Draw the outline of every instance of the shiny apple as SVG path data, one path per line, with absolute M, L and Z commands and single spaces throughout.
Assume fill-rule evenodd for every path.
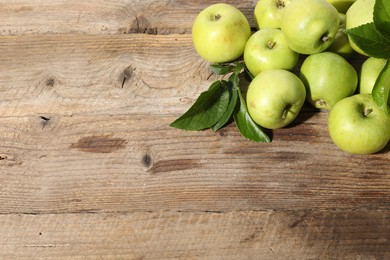
M 256 32 L 249 38 L 244 51 L 244 61 L 250 73 L 254 76 L 258 75 L 261 72 L 268 69 L 281 69 L 292 70 L 298 62 L 299 54 L 289 48 L 287 40 L 284 34 L 280 29 L 272 28 L 265 28 L 267 29 L 262 29 Z
M 321 52 L 328 48 L 332 44 L 339 29 L 340 18 L 336 8 L 325 0 L 294 0 L 284 9 L 281 26 L 281 29 L 285 34 L 288 40 L 290 48 L 299 53 L 306 54 L 312 54 Z
M 329 52 L 321 52 L 323 53 L 314 54 L 307 57 L 303 62 L 300 71 L 300 77 L 304 83 L 307 91 L 307 101 L 316 108 L 330 110 L 340 100 L 349 96 L 353 95 L 357 87 L 358 81 L 358 75 L 354 67 L 346 60 L 341 56 L 335 53 Z
M 336 145 L 343 151 L 353 154 L 370 154 L 378 152 L 384 148 L 389 141 L 390 137 L 390 115 L 380 108 L 376 104 L 373 100 L 371 95 L 367 94 L 356 94 L 356 95 L 346 98 L 338 102 L 329 113 L 328 122 L 328 130 L 331 138 Z
M 269 28 L 281 28 L 281 23 L 282 15 L 284 8 L 293 0 L 259 0 L 256 5 L 254 11 L 254 16 L 256 25 L 258 29 Z
M 360 76 L 359 93 L 364 94 L 371 94 L 373 88 L 377 78 L 384 67 L 386 63 L 386 60 L 373 57 L 368 57 L 362 64 L 360 71 Z
M 275 129 L 284 127 L 291 123 L 298 115 L 305 100 L 306 91 L 302 81 L 296 75 L 289 71 L 280 69 L 270 69 L 262 72 L 253 79 L 249 85 L 246 98 L 249 114 L 254 121 L 261 126 L 270 129 Z
M 244 14 L 237 8 L 229 4 L 221 3 L 211 5 L 201 11 L 195 18 L 192 29 L 192 38 L 195 49 L 200 56 L 207 61 L 214 63 L 220 63 L 232 61 L 240 57 L 243 53 L 247 41 L 251 35 L 251 29 L 248 21 Z

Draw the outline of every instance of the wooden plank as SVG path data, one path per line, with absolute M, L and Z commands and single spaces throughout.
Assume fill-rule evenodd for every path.
M 326 113 L 309 113 L 301 115 L 295 125 L 275 131 L 273 135 L 274 141 L 268 145 L 244 141 L 233 124 L 217 133 L 211 131 L 189 132 L 173 129 L 167 125 L 175 118 L 162 115 L 139 115 L 127 113 L 121 115 L 55 116 L 45 119 L 39 116 L 0 118 L 0 172 L 0 213 L 55 213 L 85 211 L 98 212 L 109 212 L 141 210 L 157 210 L 194 211 L 199 210 L 222 211 L 228 210 L 299 209 L 349 209 L 364 208 L 388 209 L 390 192 L 389 171 L 390 159 L 389 146 L 384 153 L 367 156 L 350 155 L 340 151 L 331 141 L 326 130 Z
M 210 76 L 209 65 L 198 57 L 193 48 L 190 36 L 186 35 L 174 35 L 158 36 L 137 34 L 133 35 L 99 36 L 81 35 L 21 36 L 22 37 L 5 36 L 0 39 L 0 89 L 2 94 L 0 98 L 0 116 L 15 116 L 38 113 L 49 113 L 70 115 L 77 113 L 111 113 L 115 110 L 115 114 L 121 112 L 165 114 L 174 112 L 179 113 L 192 103 L 200 92 L 205 90 L 214 78 Z
M 65 259 L 258 259 L 261 255 L 261 259 L 388 259 L 390 255 L 390 211 L 361 211 L 297 211 L 293 212 L 263 211 L 248 211 L 219 213 L 201 212 L 138 212 L 130 214 L 73 214 L 41 215 L 1 215 L 0 219 L 2 234 L 0 238 L 0 258 L 5 259 L 44 259 L 48 258 Z
M 189 1 L 180 0 L 170 1 L 145 0 L 141 1 L 132 0 L 108 1 L 98 1 L 92 0 L 80 1 L 72 0 L 68 1 L 60 0 L 44 0 L 37 2 L 25 0 L 2 0 L 0 4 L 0 35 L 50 34 L 116 34 L 137 33 L 160 34 L 183 33 L 190 33 L 193 21 L 196 15 L 204 8 L 213 3 L 207 0 Z M 232 0 L 226 1 L 240 9 L 246 15 L 252 26 L 254 26 L 253 15 L 255 5 L 255 1 L 243 0 L 245 1 Z
M 173 114 L 177 116 L 182 113 L 193 103 L 197 96 L 209 86 L 217 77 L 210 72 L 209 63 L 202 60 L 195 52 L 190 35 L 156 35 L 133 34 L 131 35 L 49 35 L 5 36 L 0 38 L 0 116 L 22 116 L 32 114 L 44 114 L 69 115 L 81 113 L 108 114 L 116 113 Z M 351 59 L 352 64 L 359 70 L 363 57 L 356 56 Z

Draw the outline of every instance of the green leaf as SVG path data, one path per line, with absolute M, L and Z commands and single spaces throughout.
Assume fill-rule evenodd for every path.
M 230 89 L 230 101 L 228 106 L 224 113 L 220 119 L 212 128 L 213 131 L 216 131 L 225 125 L 229 120 L 231 118 L 236 106 L 238 98 L 238 89 Z
M 202 130 L 211 127 L 217 123 L 223 115 L 229 103 L 229 91 L 223 86 L 221 81 L 215 81 L 206 92 L 201 93 L 193 105 L 180 117 L 170 124 L 171 127 L 173 127 L 185 130 Z
M 374 22 L 376 28 L 383 37 L 389 41 L 390 41 L 390 1 L 388 0 L 376 0 L 374 7 L 374 14 L 373 18 Z
M 373 22 L 372 23 L 368 23 L 357 27 L 346 30 L 346 32 L 351 38 L 354 43 L 367 54 L 377 58 L 390 59 L 390 42 L 385 39 L 377 30 Z
M 382 70 L 377 79 L 374 85 L 374 87 L 372 91 L 372 96 L 375 103 L 382 109 L 387 113 L 388 113 L 388 101 L 390 89 L 390 64 L 388 59 L 385 66 Z
M 244 64 L 239 62 L 235 62 L 234 65 L 235 63 L 234 71 L 233 69 L 234 74 L 238 75 L 238 73 L 239 75 L 244 68 L 245 68 Z
M 224 75 L 228 73 L 233 71 L 234 70 L 234 66 L 229 64 L 225 65 L 226 64 L 211 64 L 210 67 L 211 71 L 216 74 L 219 75 Z
M 232 73 L 234 74 L 231 74 L 229 78 L 229 82 L 233 83 L 232 84 L 232 88 L 235 89 L 239 89 L 239 78 L 238 74 Z
M 238 91 L 239 101 L 237 104 L 238 108 L 236 112 L 233 115 L 236 124 L 238 128 L 241 135 L 246 138 L 253 141 L 258 142 L 270 142 L 271 140 L 253 120 L 248 113 L 245 101 L 240 91 Z

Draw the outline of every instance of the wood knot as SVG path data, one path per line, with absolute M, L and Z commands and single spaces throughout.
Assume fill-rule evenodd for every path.
M 49 78 L 47 79 L 45 84 L 47 85 L 45 86 L 52 87 L 53 87 L 55 83 L 55 79 L 53 78 Z
M 144 154 L 141 161 L 143 166 L 147 168 L 149 168 L 152 164 L 152 159 L 150 155 L 149 154 L 145 154 L 145 156 Z
M 121 88 L 123 88 L 127 80 L 131 79 L 135 70 L 137 69 L 135 68 L 131 65 L 127 67 L 123 70 L 122 76 L 123 80 L 122 78 L 122 83 Z
M 40 124 L 41 122 L 42 129 L 43 129 L 49 124 L 51 119 L 49 117 L 43 116 L 39 116 L 40 120 L 41 118 Z

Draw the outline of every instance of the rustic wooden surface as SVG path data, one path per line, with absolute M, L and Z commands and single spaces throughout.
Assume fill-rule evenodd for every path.
M 167 125 L 187 109 L 195 99 L 216 77 L 211 75 L 208 65 L 196 55 L 191 42 L 191 26 L 195 15 L 213 1 L 138 1 L 134 0 L 110 1 L 51 1 L 1 0 L 0 9 L 0 259 L 54 258 L 59 259 L 390 259 L 390 145 L 378 154 L 367 156 L 349 155 L 338 150 L 329 138 L 326 127 L 327 113 L 304 109 L 292 126 L 272 132 L 273 142 L 269 144 L 257 144 L 242 139 L 233 123 L 215 134 L 211 131 L 189 132 L 172 129 Z M 240 8 L 254 25 L 252 13 L 256 1 L 226 1 Z M 360 58 L 351 61 L 359 69 Z

